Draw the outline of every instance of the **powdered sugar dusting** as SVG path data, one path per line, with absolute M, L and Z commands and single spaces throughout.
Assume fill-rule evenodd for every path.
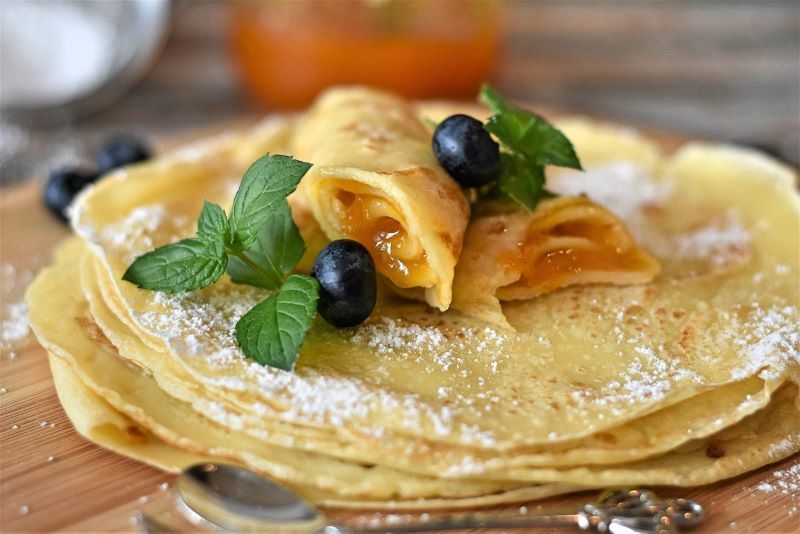
M 742 324 L 731 330 L 748 333 L 733 340 L 745 357 L 744 364 L 732 372 L 733 379 L 741 379 L 756 373 L 764 380 L 776 380 L 785 372 L 790 363 L 800 364 L 800 315 L 796 306 L 775 306 L 767 308 L 753 304 L 751 313 L 746 316 Z
M 187 217 L 180 215 L 169 214 L 166 207 L 161 204 L 152 204 L 135 208 L 125 216 L 112 224 L 104 226 L 101 231 L 90 232 L 92 239 L 98 241 L 105 249 L 117 252 L 124 262 L 129 264 L 138 256 L 166 242 L 173 242 L 187 236 L 193 229 Z
M 14 343 L 26 338 L 30 334 L 30 329 L 27 318 L 28 307 L 25 302 L 15 302 L 10 304 L 4 305 L 4 311 L 2 323 L 2 337 L 3 347 L 10 346 Z
M 653 179 L 646 169 L 633 163 L 622 161 L 590 168 L 583 172 L 563 171 L 548 179 L 548 187 L 559 194 L 568 195 L 586 194 L 593 200 L 611 211 L 630 225 L 634 225 L 643 210 L 649 207 L 665 204 L 670 199 L 673 189 L 671 184 Z
M 4 352 L 8 351 L 11 357 L 13 349 L 17 348 L 30 336 L 30 329 L 27 316 L 28 307 L 23 298 L 24 291 L 30 283 L 33 277 L 33 272 L 28 269 L 20 268 L 10 263 L 3 263 L 0 272 L 2 279 L 2 292 L 0 316 L 2 332 L 0 340 L 0 347 Z
M 464 367 L 465 361 L 464 353 L 472 350 L 481 353 L 501 353 L 506 340 L 506 336 L 489 327 L 481 329 L 464 327 L 446 333 L 436 326 L 418 324 L 401 319 L 382 316 L 377 321 L 366 324 L 355 332 L 351 338 L 352 343 L 365 344 L 380 354 L 399 359 L 413 359 L 414 363 L 423 364 L 424 372 L 431 373 L 436 371 L 461 373 L 464 378 L 472 373 Z M 499 359 L 492 359 L 488 365 L 489 373 L 496 374 L 501 363 Z M 440 387 L 439 396 L 445 396 L 448 389 Z M 481 340 L 476 344 L 467 341 L 477 337 Z
M 772 472 L 772 478 L 767 481 L 762 482 L 755 486 L 755 490 L 763 494 L 781 495 L 789 498 L 788 515 L 793 516 L 797 514 L 800 509 L 800 463 L 796 463 L 786 468 L 778 470 Z
M 679 236 L 675 247 L 677 255 L 681 257 L 709 261 L 716 266 L 721 267 L 744 260 L 747 256 L 749 243 L 751 238 L 749 232 L 741 223 L 740 218 L 735 210 L 729 210 L 721 220 L 716 220 L 707 225 L 692 232 Z

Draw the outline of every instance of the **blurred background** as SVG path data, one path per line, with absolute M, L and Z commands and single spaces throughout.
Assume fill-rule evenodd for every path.
M 758 146 L 796 165 L 800 158 L 800 3 L 796 0 L 725 1 L 515 0 L 285 0 L 281 1 L 123 0 L 0 0 L 0 180 L 6 185 L 30 178 L 44 178 L 51 169 L 81 162 L 111 134 L 130 133 L 152 140 L 258 117 L 273 110 L 304 108 L 321 88 L 331 84 L 360 82 L 383 86 L 417 98 L 473 98 L 482 80 L 490 80 L 505 95 L 551 110 L 583 113 L 638 126 Z

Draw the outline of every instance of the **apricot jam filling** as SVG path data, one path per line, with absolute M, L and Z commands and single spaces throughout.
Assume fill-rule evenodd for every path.
M 378 271 L 398 286 L 403 288 L 420 287 L 432 287 L 435 283 L 435 276 L 428 263 L 426 254 L 419 240 L 409 235 L 400 221 L 402 217 L 391 204 L 377 195 L 362 193 L 355 193 L 340 189 L 335 194 L 335 206 L 341 231 L 367 248 L 375 260 Z
M 561 287 L 572 278 L 585 271 L 614 272 L 628 272 L 648 268 L 648 258 L 633 242 L 621 225 L 614 223 L 601 224 L 578 221 L 562 224 L 546 230 L 538 229 L 530 231 L 523 242 L 518 243 L 517 250 L 505 252 L 498 259 L 499 263 L 521 274 L 519 279 L 505 288 L 524 288 L 536 289 L 538 293 L 544 293 Z

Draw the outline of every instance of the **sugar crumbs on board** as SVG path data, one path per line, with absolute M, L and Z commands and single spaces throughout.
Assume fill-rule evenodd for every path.
M 30 328 L 27 317 L 28 307 L 22 298 L 23 293 L 33 278 L 33 271 L 26 269 L 22 269 L 10 263 L 3 263 L 0 272 L 2 276 L 2 309 L 0 315 L 2 334 L 0 341 L 0 349 L 9 353 L 9 358 L 13 357 L 13 349 L 17 347 L 30 336 Z
M 785 469 L 772 472 L 774 479 L 772 482 L 763 482 L 757 485 L 756 489 L 765 493 L 773 493 L 777 492 L 784 495 L 790 495 L 796 497 L 800 496 L 800 462 Z

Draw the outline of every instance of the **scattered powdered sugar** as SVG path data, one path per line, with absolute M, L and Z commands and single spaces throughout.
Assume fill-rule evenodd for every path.
M 778 442 L 771 445 L 768 450 L 768 454 L 770 458 L 782 458 L 786 456 L 790 453 L 795 450 L 796 442 L 800 441 L 800 434 L 787 437 Z
M 190 356 L 201 356 L 213 364 L 222 366 L 241 360 L 243 356 L 237 346 L 234 333 L 234 326 L 242 316 L 265 297 L 265 290 L 242 285 L 227 284 L 223 286 L 214 286 L 202 291 L 175 294 L 155 293 L 153 297 L 153 303 L 158 310 L 136 314 L 140 324 L 164 339 L 174 347 L 178 353 Z
M 717 267 L 728 266 L 745 260 L 748 254 L 751 235 L 740 219 L 738 212 L 732 209 L 723 215 L 697 227 L 678 234 L 665 233 L 648 221 L 648 209 L 664 205 L 669 202 L 675 192 L 672 184 L 653 178 L 647 170 L 630 162 L 617 162 L 588 169 L 584 172 L 563 171 L 556 174 L 548 181 L 548 186 L 557 193 L 574 195 L 585 194 L 620 217 L 637 241 L 659 257 L 671 259 L 679 258 L 706 261 Z
M 662 399 L 678 385 L 702 383 L 702 378 L 694 372 L 675 365 L 673 360 L 662 357 L 663 351 L 658 351 L 649 346 L 638 344 L 633 349 L 637 356 L 620 376 L 619 380 L 613 380 L 604 385 L 597 393 L 578 388 L 573 391 L 571 395 L 575 400 L 588 401 L 601 406 L 608 406 L 614 415 L 623 415 L 633 403 L 644 401 L 652 402 Z M 638 339 L 630 338 L 629 343 L 641 343 Z
M 406 354 L 410 347 L 420 347 L 430 351 L 439 349 L 448 342 L 447 338 L 438 328 L 431 326 L 426 326 L 384 316 L 377 323 L 369 323 L 355 333 L 350 340 L 355 343 L 364 343 L 371 348 L 375 349 L 379 354 Z
M 431 373 L 436 371 L 447 372 L 459 372 L 465 378 L 471 374 L 465 367 L 465 358 L 454 354 L 469 352 L 497 354 L 501 353 L 507 337 L 488 326 L 482 329 L 466 327 L 458 328 L 448 333 L 436 326 L 419 324 L 402 319 L 383 316 L 376 321 L 368 323 L 357 329 L 350 339 L 354 344 L 364 344 L 379 354 L 398 359 L 412 359 L 415 363 L 424 364 L 424 372 Z M 488 371 L 492 374 L 497 374 L 501 360 L 493 359 L 488 362 Z M 438 394 L 443 395 L 441 387 Z
M 30 329 L 27 316 L 28 307 L 23 298 L 24 292 L 33 278 L 33 272 L 28 269 L 22 269 L 10 263 L 3 263 L 0 272 L 2 276 L 2 307 L 0 314 L 2 333 L 0 340 L 0 348 L 4 352 L 8 351 L 10 357 L 18 346 L 29 337 Z
M 9 346 L 27 337 L 30 333 L 30 329 L 27 317 L 28 307 L 25 302 L 15 302 L 10 304 L 4 304 L 4 310 L 2 324 L 2 339 L 3 347 Z
M 158 245 L 176 241 L 189 235 L 193 230 L 193 225 L 186 216 L 169 213 L 166 207 L 161 204 L 152 204 L 135 208 L 122 218 L 110 224 L 106 225 L 99 231 L 89 227 L 89 223 L 79 223 L 80 231 L 88 235 L 90 240 L 97 242 L 108 252 L 116 253 L 124 262 L 129 263 L 142 254 L 151 250 Z M 81 201 L 77 201 L 77 209 L 81 209 L 83 205 Z
M 773 493 L 777 492 L 786 495 L 790 495 L 797 498 L 800 493 L 800 463 L 797 463 L 785 469 L 772 472 L 774 479 L 770 482 L 763 482 L 757 485 L 756 489 L 765 493 Z
M 773 306 L 766 309 L 753 303 L 753 312 L 747 315 L 740 326 L 733 331 L 748 333 L 734 340 L 745 357 L 745 364 L 732 372 L 733 379 L 742 379 L 757 373 L 764 380 L 778 379 L 785 371 L 788 364 L 792 361 L 800 363 L 800 315 L 796 306 Z
M 611 211 L 622 219 L 629 225 L 634 225 L 645 208 L 667 203 L 673 191 L 671 184 L 652 178 L 647 170 L 633 163 L 621 161 L 588 169 L 584 172 L 563 171 L 548 178 L 548 187 L 557 193 L 565 195 L 575 195 L 586 194 L 593 200 Z
M 729 210 L 722 219 L 713 221 L 708 225 L 678 237 L 675 249 L 678 256 L 686 258 L 698 259 L 709 261 L 716 266 L 723 266 L 728 265 L 746 257 L 748 247 L 751 237 L 749 232 L 742 224 L 737 212 L 733 210 Z
M 769 495 L 778 497 L 787 503 L 784 509 L 789 517 L 795 516 L 800 510 L 800 463 L 796 463 L 785 468 L 776 470 L 771 473 L 772 477 L 768 480 L 759 483 L 751 488 L 744 488 L 742 493 L 746 492 L 751 497 L 756 497 Z M 785 447 L 780 456 L 785 456 L 793 447 L 791 439 L 786 438 L 781 443 L 774 445 L 769 449 L 771 455 L 774 447 Z M 800 436 L 793 436 L 799 440 Z M 764 504 L 771 502 L 765 500 Z

